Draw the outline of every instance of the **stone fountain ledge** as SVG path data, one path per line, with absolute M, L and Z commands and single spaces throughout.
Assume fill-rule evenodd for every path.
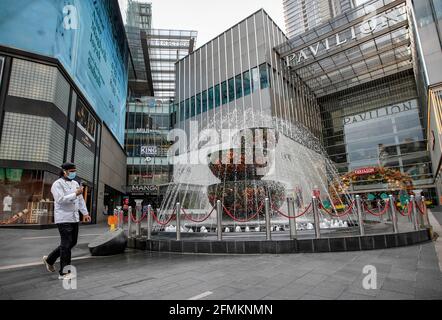
M 431 229 L 424 229 L 417 231 L 406 232 L 395 234 L 376 234 L 364 236 L 357 236 L 335 237 L 316 239 L 298 239 L 294 240 L 284 239 L 277 239 L 270 241 L 265 240 L 265 237 L 256 237 L 256 239 L 227 239 L 220 241 L 206 237 L 196 238 L 185 238 L 181 241 L 165 238 L 148 240 L 145 238 L 131 238 L 128 242 L 128 247 L 136 249 L 158 252 L 164 252 L 198 254 L 280 254 L 303 253 L 341 252 L 350 251 L 377 250 L 400 247 L 410 246 L 431 241 Z

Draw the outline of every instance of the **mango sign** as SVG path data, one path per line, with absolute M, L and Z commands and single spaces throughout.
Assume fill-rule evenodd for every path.
M 355 170 L 354 173 L 357 175 L 365 175 L 372 174 L 376 173 L 376 168 L 372 168 L 373 167 L 369 168 L 363 168 Z

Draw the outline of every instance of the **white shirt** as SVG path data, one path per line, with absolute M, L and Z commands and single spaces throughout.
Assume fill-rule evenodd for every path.
M 82 195 L 77 196 L 75 192 L 79 188 L 79 184 L 75 181 L 70 181 L 60 178 L 53 183 L 51 190 L 52 194 L 54 198 L 54 219 L 56 224 L 67 223 L 79 223 L 79 211 L 84 215 L 88 215 L 88 213 L 84 199 Z
M 8 195 L 4 197 L 3 202 L 3 211 L 8 211 L 8 212 L 12 210 L 12 197 Z

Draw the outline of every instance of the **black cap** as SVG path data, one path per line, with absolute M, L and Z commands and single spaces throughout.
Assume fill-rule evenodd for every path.
M 68 162 L 65 163 L 60 167 L 64 170 L 69 170 L 76 169 L 76 168 L 75 164 Z

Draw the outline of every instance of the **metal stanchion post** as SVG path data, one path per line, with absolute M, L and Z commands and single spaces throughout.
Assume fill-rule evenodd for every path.
M 118 228 L 124 229 L 124 215 L 122 215 L 122 208 L 121 206 L 117 206 L 116 208 L 118 216 Z
M 220 200 L 217 200 L 216 207 L 217 205 L 217 240 L 220 241 L 222 240 L 222 205 Z
M 417 207 L 419 205 L 419 207 L 417 213 L 419 226 L 424 227 L 425 227 L 426 222 L 425 219 L 425 212 L 423 211 L 421 212 L 420 208 L 422 207 L 422 211 L 424 208 L 422 200 L 422 196 L 416 196 L 415 199 Z M 418 204 L 420 203 L 420 205 Z
M 132 236 L 131 232 L 132 220 L 131 222 L 132 218 L 132 208 L 130 205 L 128 208 L 128 238 L 131 238 Z
M 178 202 L 176 205 L 176 240 L 179 241 L 181 240 L 181 204 Z
M 265 201 L 265 213 L 266 231 L 266 240 L 269 241 L 271 240 L 271 230 L 270 211 L 270 202 L 269 198 L 266 198 Z
M 397 217 L 394 200 L 393 195 L 389 195 L 389 202 L 390 206 L 391 216 L 393 227 L 393 231 L 394 233 L 398 233 L 398 222 Z
M 148 205 L 147 228 L 147 240 L 151 240 L 152 236 L 152 228 L 153 222 L 152 209 L 151 205 Z
M 376 202 L 377 202 L 378 213 L 379 212 L 381 212 L 381 208 L 380 210 L 381 206 L 380 201 L 378 198 Z M 382 224 L 384 221 L 384 215 L 380 215 L 379 219 Z
M 424 217 L 426 221 L 427 227 L 431 228 L 431 224 L 429 219 L 428 210 L 425 203 L 425 198 L 423 195 L 421 198 L 421 204 L 425 214 L 425 217 Z
M 291 217 L 293 218 L 289 219 L 290 229 L 290 239 L 292 239 L 292 240 L 297 238 L 296 221 L 295 217 L 296 215 L 295 209 L 294 202 L 293 198 L 287 198 L 288 213 L 289 217 Z
M 142 208 L 142 204 L 143 200 L 141 199 L 137 199 L 136 201 L 135 199 L 136 205 L 135 209 L 136 211 L 136 237 L 140 237 L 141 235 L 141 224 Z
M 321 238 L 320 229 L 320 223 L 318 205 L 317 198 L 314 196 L 313 195 L 312 201 L 313 213 L 314 217 L 314 221 L 315 235 L 317 239 L 319 239 Z
M 364 225 L 363 214 L 362 210 L 361 199 L 359 195 L 356 195 L 357 212 L 358 216 L 358 222 L 360 231 L 360 235 L 363 236 L 365 235 L 365 230 Z
M 413 216 L 413 220 L 414 228 L 416 231 L 419 230 L 419 223 L 417 214 L 416 201 L 415 196 L 413 195 L 410 196 L 410 201 L 412 202 Z

